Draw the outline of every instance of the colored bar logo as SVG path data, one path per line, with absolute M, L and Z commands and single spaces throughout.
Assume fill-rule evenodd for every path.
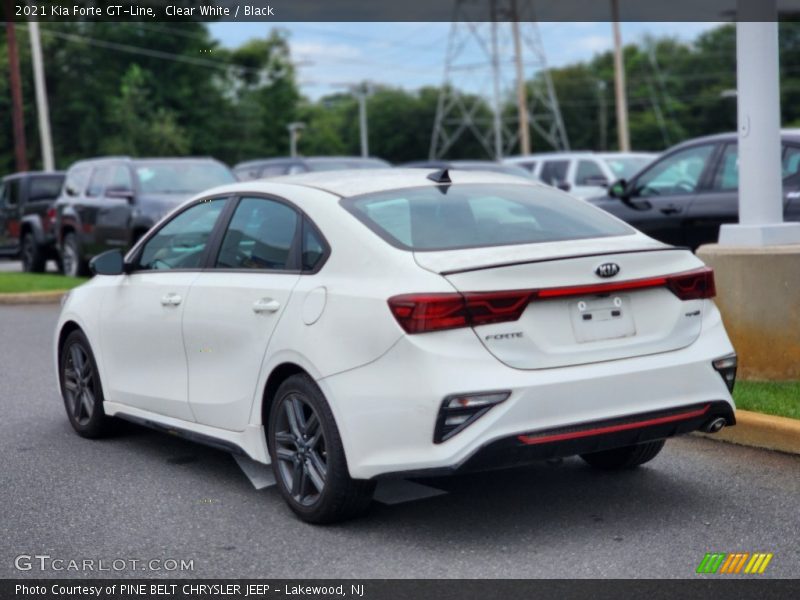
M 696 570 L 697 574 L 763 574 L 772 558 L 774 553 L 706 553 Z

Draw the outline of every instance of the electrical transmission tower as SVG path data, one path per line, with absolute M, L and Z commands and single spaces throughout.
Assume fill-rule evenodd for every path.
M 489 156 L 496 160 L 511 153 L 518 143 L 522 154 L 530 151 L 529 137 L 531 129 L 545 140 L 550 149 L 569 150 L 569 144 L 553 84 L 547 66 L 545 54 L 533 12 L 531 0 L 455 0 L 454 18 L 448 38 L 443 86 L 439 98 L 430 149 L 430 159 L 443 158 L 464 134 L 471 134 L 478 140 Z

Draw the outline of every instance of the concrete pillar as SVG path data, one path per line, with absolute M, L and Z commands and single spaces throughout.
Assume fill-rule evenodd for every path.
M 776 0 L 758 0 L 757 6 L 750 0 L 739 0 L 739 19 L 760 18 L 764 21 L 738 21 L 737 29 L 738 152 L 739 156 L 739 223 L 721 227 L 719 244 L 729 246 L 765 246 L 800 243 L 800 223 L 784 223 L 781 163 L 779 57 Z

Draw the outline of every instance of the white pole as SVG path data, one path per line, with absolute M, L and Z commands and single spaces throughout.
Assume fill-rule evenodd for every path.
M 361 156 L 365 158 L 369 156 L 368 139 L 367 109 L 366 104 L 368 90 L 366 88 L 366 84 L 356 90 L 356 92 L 359 104 L 359 122 L 360 134 Z
M 738 5 L 737 46 L 738 155 L 739 159 L 739 223 L 734 225 L 722 225 L 719 242 L 724 245 L 764 246 L 781 244 L 800 243 L 800 223 L 784 223 L 781 159 L 779 55 L 776 0 L 760 0 L 756 3 L 746 0 L 740 0 Z
M 611 6 L 613 23 L 614 57 L 615 89 L 618 141 L 619 151 L 624 152 L 630 152 L 630 139 L 628 121 L 628 111 L 626 90 L 624 58 L 619 19 L 618 0 L 612 0 Z
M 494 104 L 493 123 L 494 145 L 495 160 L 500 161 L 503 157 L 502 105 L 500 85 L 500 68 L 498 44 L 498 24 L 494 19 L 491 24 L 491 42 Z M 494 2 L 492 2 L 492 10 L 494 10 Z
M 50 124 L 49 111 L 40 36 L 38 22 L 29 21 L 29 31 L 32 54 L 32 59 L 38 120 L 44 171 L 54 171 L 54 160 Z

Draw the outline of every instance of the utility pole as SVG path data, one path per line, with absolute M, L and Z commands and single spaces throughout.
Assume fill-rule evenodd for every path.
M 617 116 L 618 143 L 620 152 L 630 152 L 630 140 L 628 124 L 628 111 L 625 87 L 625 71 L 619 19 L 619 11 L 618 0 L 611 0 L 611 7 L 613 26 L 614 50 L 615 84 L 616 110 Z
M 520 154 L 527 155 L 531 153 L 530 135 L 528 121 L 528 111 L 527 94 L 522 57 L 522 47 L 521 43 L 519 23 L 517 19 L 516 2 L 514 0 L 513 5 L 512 33 L 514 45 L 515 60 L 517 87 L 517 102 L 519 126 Z
M 369 156 L 368 137 L 367 107 L 366 105 L 368 90 L 368 86 L 364 84 L 355 88 L 354 91 L 357 97 L 359 105 L 359 124 L 360 138 L 361 156 L 365 158 Z
M 600 139 L 599 148 L 602 151 L 607 150 L 607 119 L 606 90 L 606 82 L 602 80 L 597 80 L 598 104 L 598 112 L 599 134 Z
M 31 46 L 38 120 L 43 166 L 45 172 L 54 170 L 54 161 L 47 93 L 39 28 L 37 21 L 29 21 L 29 33 Z
M 28 167 L 23 115 L 23 105 L 20 72 L 14 21 L 10 17 L 13 13 L 11 0 L 4 0 L 4 10 L 7 16 L 6 29 L 9 63 L 9 80 L 12 99 L 12 117 L 15 149 L 16 169 L 20 171 L 27 171 Z
M 297 157 L 297 142 L 299 137 L 299 133 L 305 128 L 305 123 L 301 122 L 292 122 L 287 125 L 290 137 L 290 157 Z

